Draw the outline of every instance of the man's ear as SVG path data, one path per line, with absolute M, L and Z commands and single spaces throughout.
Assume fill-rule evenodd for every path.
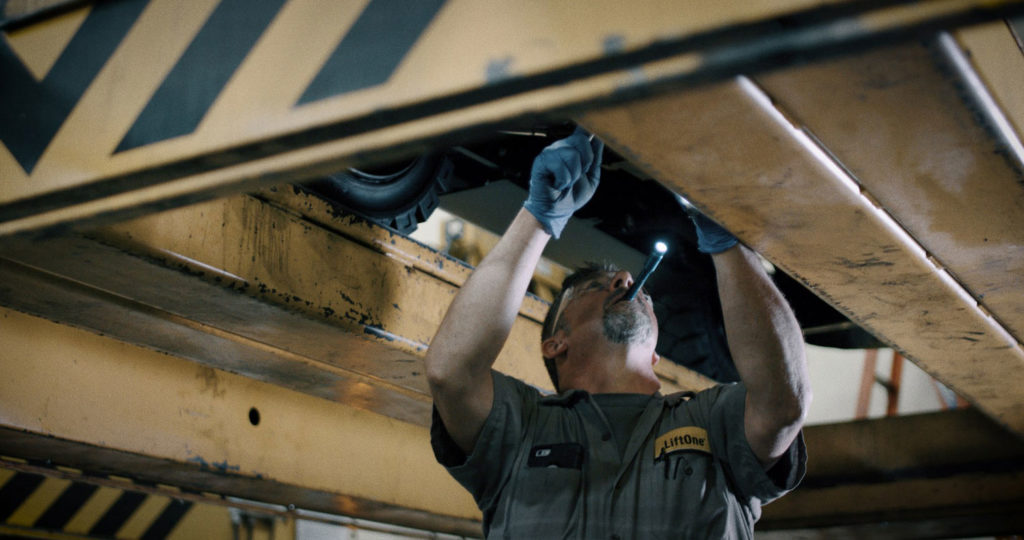
M 564 332 L 560 331 L 542 342 L 542 355 L 546 358 L 556 358 L 564 354 L 568 347 L 565 337 Z
M 660 361 L 660 357 L 656 352 L 652 352 L 652 366 L 656 365 Z

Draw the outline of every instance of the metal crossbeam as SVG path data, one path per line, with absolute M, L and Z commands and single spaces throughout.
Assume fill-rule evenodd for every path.
M 149 492 L 175 497 L 168 485 L 184 491 L 183 499 L 201 501 L 204 492 L 472 536 L 479 535 L 479 515 L 471 498 L 431 458 L 426 428 L 141 348 L 7 309 L 0 309 L 0 333 L 5 349 L 5 377 L 0 378 L 0 391 L 5 398 L 0 416 L 0 456 L 46 456 L 29 463 L 35 472 L 45 467 L 69 467 L 89 477 L 129 476 Z M 806 428 L 807 445 L 813 456 L 804 487 L 767 507 L 758 532 L 808 530 L 830 525 L 839 531 L 912 536 L 930 526 L 953 524 L 964 536 L 997 534 L 1019 524 L 1024 495 L 1024 444 L 971 410 Z M 880 519 L 890 523 L 885 526 L 869 524 Z
M 431 404 L 420 360 L 452 297 L 471 272 L 467 265 L 355 216 L 338 215 L 326 202 L 288 187 L 254 196 L 239 196 L 156 214 L 84 233 L 52 237 L 42 241 L 12 237 L 0 241 L 0 304 L 233 372 L 420 425 L 428 424 Z M 496 368 L 544 389 L 551 386 L 540 358 L 540 327 L 548 304 L 528 296 Z M 712 382 L 668 360 L 657 367 L 666 392 L 707 387 Z
M 1014 534 L 1024 523 L 1024 443 L 972 409 L 809 427 L 804 431 L 810 459 L 806 478 L 799 489 L 764 508 L 762 520 L 757 523 L 758 538 L 790 538 L 804 534 L 815 536 L 893 538 L 937 536 L 975 537 Z
M 309 0 L 265 1 L 255 6 L 243 0 L 201 0 L 183 11 L 175 0 L 122 0 L 95 4 L 26 26 L 11 25 L 0 42 L 0 141 L 0 235 L 86 221 L 94 224 L 270 184 L 327 174 L 348 165 L 419 150 L 426 144 L 462 137 L 483 126 L 544 112 L 564 114 L 577 108 L 695 84 L 916 37 L 935 30 L 1002 17 L 1022 10 L 1019 1 L 946 0 L 918 3 L 795 0 L 690 4 L 683 13 L 676 1 L 660 0 L 626 3 L 615 0 L 589 2 L 585 11 L 570 3 L 480 3 L 473 0 L 433 0 L 414 3 L 415 9 L 399 9 L 387 0 L 325 4 Z
M 690 200 L 782 269 L 1011 430 L 1024 436 L 1024 405 L 1018 392 L 1024 385 L 1024 349 L 1016 322 L 1024 309 L 1019 289 L 1019 271 L 1003 273 L 1004 266 L 1021 267 L 1019 213 L 998 210 L 1024 202 L 1016 161 L 992 153 L 1005 147 L 975 128 L 953 88 L 959 79 L 939 77 L 919 45 L 906 45 L 817 67 L 780 72 L 752 80 L 745 77 L 700 89 L 587 113 L 581 122 L 651 175 Z M 835 120 L 850 115 L 871 115 L 874 98 L 882 101 L 883 121 L 900 140 L 878 134 L 878 129 L 856 132 L 871 120 Z M 959 175 L 948 167 L 933 168 L 928 158 L 943 160 L 954 149 L 960 165 L 974 163 L 979 168 Z M 970 237 L 971 250 L 964 254 L 947 236 L 951 227 L 970 223 L 952 234 Z M 832 154 L 814 138 L 819 128 L 840 147 Z M 788 95 L 803 94 L 814 107 L 786 107 Z M 773 90 L 793 90 L 776 98 Z M 956 200 L 948 198 L 950 189 L 960 194 Z M 984 245 L 990 230 L 994 243 Z M 959 132 L 948 126 L 959 122 Z
M 127 475 L 138 481 L 171 485 L 197 492 L 208 492 L 467 535 L 479 535 L 478 512 L 472 498 L 433 460 L 426 428 L 148 350 L 10 310 L 0 308 L 0 335 L 4 344 L 4 377 L 0 378 L 0 395 L 4 396 L 0 418 L 0 455 L 35 456 L 42 463 L 72 467 L 95 474 Z

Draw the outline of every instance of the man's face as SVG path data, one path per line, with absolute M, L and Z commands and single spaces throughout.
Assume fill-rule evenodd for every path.
M 572 333 L 594 329 L 598 325 L 604 337 L 614 344 L 641 344 L 651 341 L 656 341 L 657 325 L 650 297 L 642 290 L 633 301 L 626 302 L 622 299 L 633 280 L 627 271 L 614 272 L 610 272 L 579 284 L 568 291 L 562 304 L 563 308 L 559 317 L 564 317 Z

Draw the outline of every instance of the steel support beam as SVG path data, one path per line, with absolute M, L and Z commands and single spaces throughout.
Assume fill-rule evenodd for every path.
M 646 172 L 687 198 L 739 236 L 746 243 L 850 317 L 1017 434 L 1024 435 L 1024 405 L 1019 392 L 1024 386 L 1024 347 L 979 301 L 984 292 L 966 289 L 880 206 L 869 185 L 858 185 L 846 167 L 820 147 L 756 82 L 740 77 L 727 83 L 588 113 L 581 122 Z M 984 203 L 974 204 L 974 194 L 964 193 L 966 205 L 946 200 L 935 211 L 961 213 L 953 221 L 1016 223 L 1018 215 L 991 215 Z M 1019 171 L 998 158 L 988 171 L 999 178 L 983 178 L 1011 190 L 1002 196 L 1020 201 L 1021 184 L 1013 185 Z M 961 148 L 980 163 L 989 163 L 990 145 L 977 143 Z M 925 108 L 916 115 L 933 114 L 930 98 L 907 98 L 899 105 L 914 111 L 919 100 Z M 842 97 L 857 98 L 857 92 L 836 92 L 833 108 L 858 107 Z M 880 161 L 905 148 L 894 141 L 873 158 Z M 876 55 L 877 63 L 899 58 L 900 48 Z M 980 248 L 985 253 L 1019 259 L 1019 250 L 1008 253 Z M 1018 273 L 998 277 L 1010 281 L 1019 293 Z M 1007 291 L 1007 301 L 1018 307 L 1023 300 Z M 1019 229 L 1002 230 L 1010 238 L 1019 238 Z M 941 228 L 934 237 L 925 237 L 921 243 L 941 239 Z M 902 177 L 891 186 L 917 180 Z M 909 208 L 923 200 L 907 199 Z
M 0 179 L 0 235 L 37 230 L 85 220 L 94 224 L 265 185 L 327 174 L 348 165 L 421 150 L 424 145 L 467 136 L 476 128 L 544 112 L 565 114 L 580 107 L 630 98 L 653 90 L 686 87 L 728 76 L 919 37 L 939 29 L 999 18 L 1024 10 L 1020 1 L 947 0 L 919 3 L 795 0 L 690 3 L 684 11 L 670 0 L 624 3 L 617 0 L 594 0 L 583 10 L 569 3 L 480 3 L 474 0 L 438 0 L 415 3 L 415 9 L 397 9 L 383 0 L 326 4 L 310 0 L 262 1 L 256 10 L 249 2 L 202 0 L 183 11 L 175 0 L 124 0 L 93 5 L 23 27 L 7 29 L 1 42 L 2 73 Z
M 472 536 L 479 535 L 479 515 L 471 499 L 431 458 L 426 428 L 204 366 L 7 309 L 0 309 L 0 337 L 4 341 L 4 377 L 0 379 L 0 455 L 30 458 L 29 467 L 69 467 L 88 477 L 129 476 L 148 492 L 175 496 L 159 486 L 177 486 L 186 500 L 201 501 L 203 492 Z M 1024 494 L 1024 444 L 972 410 L 809 427 L 805 439 L 814 457 L 802 488 L 766 508 L 758 531 L 855 532 L 875 531 L 882 535 L 899 536 L 895 531 L 920 531 L 962 516 L 955 530 L 967 535 L 998 534 L 1007 524 L 1019 527 Z M 890 529 L 869 522 L 889 520 Z
M 810 458 L 806 479 L 796 491 L 765 507 L 762 520 L 757 523 L 758 538 L 892 538 L 997 536 L 1018 533 L 1024 526 L 1024 443 L 972 409 L 809 427 L 804 430 Z
M 471 270 L 458 261 L 354 216 L 339 215 L 321 200 L 288 187 L 254 196 L 239 196 L 152 215 L 82 234 L 69 234 L 40 241 L 14 237 L 0 240 L 0 304 L 222 369 L 421 425 L 429 423 L 430 400 L 420 360 L 448 305 Z M 548 304 L 528 295 L 496 368 L 544 389 L 551 387 L 539 351 L 540 326 Z M 657 366 L 666 392 L 707 387 L 712 382 L 667 360 Z
M 207 492 L 466 535 L 479 535 L 478 512 L 472 498 L 433 460 L 426 428 L 126 344 L 6 309 L 0 309 L 0 335 L 4 344 L 4 377 L 0 378 L 0 454 L 28 458 L 100 474 L 125 475 L 138 481 L 171 485 L 197 492 Z
M 1005 24 L 983 29 L 995 36 L 979 36 L 991 45 L 977 52 L 964 50 L 949 34 L 941 37 L 928 47 L 916 45 L 888 48 L 832 62 L 757 76 L 756 81 L 782 112 L 826 149 L 868 196 L 901 227 L 1020 342 L 1024 342 L 1024 297 L 1021 290 L 1024 273 L 1024 150 L 1017 130 L 980 81 L 968 58 L 972 55 L 1014 47 L 1017 56 L 1005 58 L 1001 72 L 1005 78 L 1024 78 L 1024 58 Z M 912 316 L 919 311 L 911 301 L 904 312 Z M 1017 101 L 1024 100 L 1018 86 Z

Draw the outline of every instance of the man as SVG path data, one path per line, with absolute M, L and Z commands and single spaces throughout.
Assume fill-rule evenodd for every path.
M 426 371 L 435 405 L 432 441 L 437 459 L 472 493 L 483 513 L 485 536 L 508 538 L 749 538 L 762 505 L 793 488 L 804 473 L 805 451 L 800 430 L 810 400 L 801 333 L 789 307 L 764 272 L 755 254 L 710 220 L 696 217 L 700 249 L 713 254 L 729 346 L 743 383 L 717 386 L 698 394 L 659 395 L 660 384 L 654 372 L 657 326 L 650 299 L 640 294 L 632 302 L 620 301 L 633 279 L 628 272 L 593 267 L 567 279 L 548 316 L 541 350 L 560 394 L 543 397 L 536 389 L 490 369 L 511 329 L 536 264 L 551 236 L 557 239 L 571 215 L 588 201 L 598 185 L 603 145 L 579 129 L 575 134 L 546 148 L 533 162 L 529 198 L 495 248 L 485 257 L 453 301 L 425 357 Z

